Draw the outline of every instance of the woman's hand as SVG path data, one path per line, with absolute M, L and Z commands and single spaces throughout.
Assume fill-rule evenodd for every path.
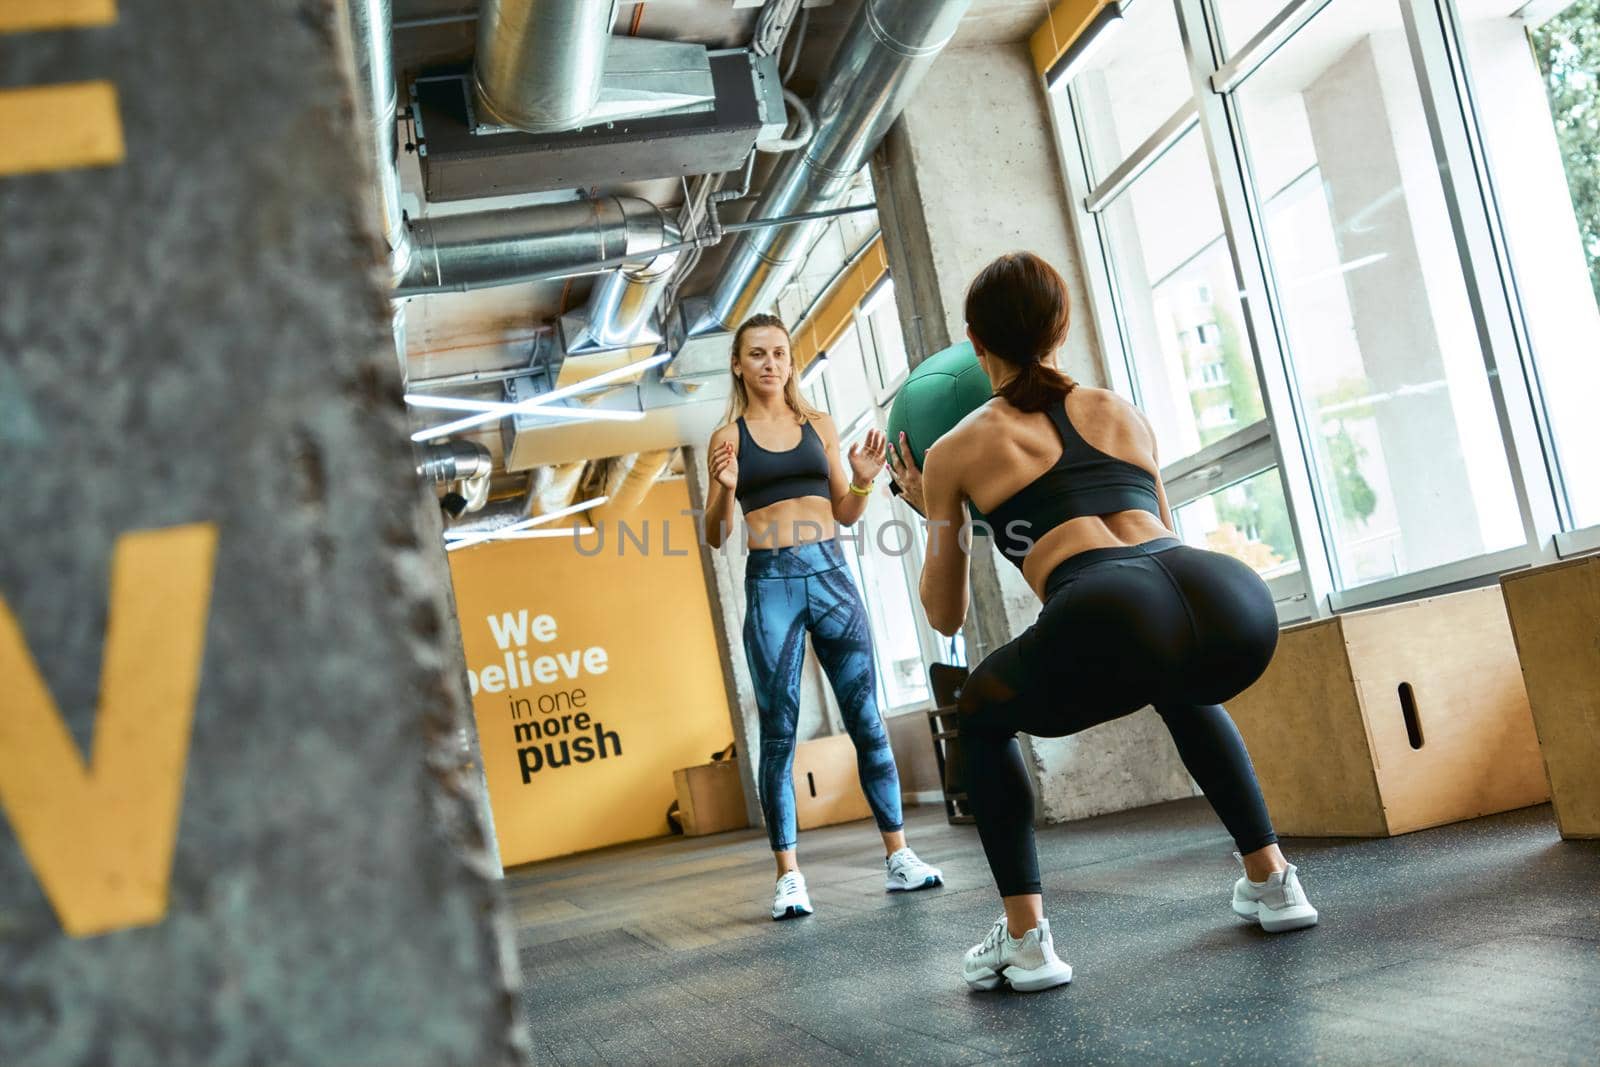
M 725 441 L 713 449 L 710 456 L 710 473 L 713 479 L 730 492 L 736 491 L 738 478 L 738 464 L 736 451 L 732 443 Z
M 883 468 L 885 460 L 887 442 L 884 432 L 874 429 L 869 431 L 862 440 L 852 445 L 848 453 L 848 460 L 853 476 L 853 484 L 864 487 L 869 486 Z
M 891 451 L 889 461 L 894 479 L 901 489 L 901 498 L 920 515 L 926 516 L 926 508 L 923 490 L 922 474 L 914 459 L 906 434 L 901 431 L 896 449 Z

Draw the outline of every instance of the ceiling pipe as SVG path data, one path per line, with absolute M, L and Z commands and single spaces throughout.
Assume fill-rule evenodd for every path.
M 578 128 L 598 103 L 605 71 L 608 42 L 618 0 L 482 0 L 474 65 L 474 92 L 479 110 L 497 123 L 537 134 Z
M 357 110 L 360 123 L 370 135 L 369 148 L 376 181 L 374 206 L 389 253 L 391 276 L 398 280 L 409 266 L 411 247 L 400 200 L 399 178 L 396 168 L 397 134 L 396 124 L 398 91 L 392 63 L 392 0 L 346 0 L 347 17 L 351 33 L 357 80 Z
M 541 514 L 558 511 L 573 504 L 587 466 L 587 461 L 573 461 L 552 467 L 549 481 L 540 494 L 539 506 Z
M 441 485 L 492 473 L 492 458 L 488 448 L 480 443 L 460 440 L 418 446 L 416 471 L 418 475 Z
M 640 265 L 647 268 L 661 248 L 679 243 L 676 225 L 653 204 L 638 197 L 603 196 L 598 198 L 486 212 L 450 215 L 415 220 L 410 227 L 414 248 L 409 269 L 394 290 L 397 297 L 440 292 L 459 292 L 551 277 L 556 272 L 593 273 L 603 261 L 637 256 Z
M 481 288 L 547 277 L 556 272 L 589 273 L 599 269 L 595 264 L 621 256 L 638 257 L 627 265 L 647 272 L 653 253 L 682 239 L 656 206 L 639 198 L 617 197 L 407 221 L 401 209 L 399 181 L 395 164 L 397 89 L 392 61 L 392 0 L 345 0 L 356 68 L 358 112 L 368 137 L 376 184 L 374 205 L 388 250 L 395 297 Z M 605 22 L 596 51 L 598 69 L 602 69 L 609 22 Z M 572 0 L 531 4 L 537 10 L 572 8 Z M 501 15 L 514 2 L 529 6 L 526 0 L 505 0 Z
M 451 532 L 471 533 L 495 530 L 556 509 L 542 507 L 542 496 L 550 484 L 552 472 L 551 468 L 537 468 L 530 472 L 526 488 L 512 499 L 492 503 L 468 520 L 458 521 L 450 525 Z
M 487 447 L 479 443 L 460 439 L 418 447 L 416 473 L 438 485 L 449 485 L 456 482 L 463 483 L 460 494 L 464 501 L 463 512 L 476 512 L 483 508 L 487 500 L 493 468 L 492 457 Z
M 621 516 L 636 509 L 667 468 L 675 449 L 643 451 L 622 458 L 608 480 L 606 505 L 597 511 L 596 517 L 601 519 L 613 516 Z
M 598 279 L 593 286 L 587 305 L 581 347 L 609 350 L 627 347 L 646 331 L 682 253 L 678 251 L 662 252 L 657 250 L 682 243 L 682 234 L 677 221 L 662 215 L 660 231 L 642 234 L 646 246 L 638 251 L 646 257 L 639 265 L 624 267 Z
M 816 130 L 805 151 L 790 155 L 780 163 L 748 218 L 756 221 L 832 208 L 842 200 L 850 183 L 906 105 L 935 58 L 953 36 L 972 0 L 864 0 L 835 54 L 813 106 Z M 693 329 L 696 334 L 729 330 L 754 312 L 775 307 L 778 295 L 800 267 L 822 224 L 815 221 L 799 225 L 753 230 L 736 240 L 711 290 L 708 309 Z

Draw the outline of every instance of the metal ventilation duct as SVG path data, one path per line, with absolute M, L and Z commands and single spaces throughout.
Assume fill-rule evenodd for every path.
M 841 200 L 853 175 L 861 168 L 909 100 L 934 59 L 953 36 L 971 0 L 864 0 L 836 53 L 814 104 L 817 131 L 805 152 L 789 156 L 781 163 L 749 217 L 755 221 L 832 208 Z M 709 295 L 707 308 L 692 330 L 696 334 L 731 329 L 751 313 L 773 307 L 781 290 L 792 278 L 825 222 L 819 220 L 798 225 L 743 232 L 737 239 Z
M 626 255 L 648 264 L 649 253 L 676 242 L 676 228 L 653 203 L 637 198 L 610 197 L 494 212 L 466 214 L 407 222 L 402 214 L 395 160 L 396 126 L 396 91 L 392 65 L 392 0 L 345 0 L 357 72 L 358 106 L 371 138 L 378 213 L 389 249 L 396 297 L 496 286 L 564 273 L 588 273 L 596 263 Z M 396 337 L 402 337 L 403 324 L 396 320 Z
M 719 423 L 725 407 L 728 385 L 727 381 L 706 382 L 703 388 L 690 392 L 676 389 L 661 380 L 658 367 L 645 371 L 636 382 L 613 388 L 585 402 L 569 399 L 566 406 L 644 413 L 638 421 L 597 423 L 547 419 L 531 412 L 515 414 L 501 422 L 503 447 L 502 466 L 509 472 L 547 465 L 568 463 L 597 453 L 621 454 L 669 449 L 688 444 L 701 445 Z M 514 403 L 547 391 L 548 385 L 538 375 L 507 381 L 504 400 Z
M 477 289 L 555 276 L 562 272 L 579 275 L 599 262 L 634 255 L 647 264 L 659 259 L 649 254 L 676 242 L 677 226 L 653 204 L 640 198 L 608 196 L 594 199 L 417 220 L 410 225 L 414 248 L 409 269 L 396 287 L 395 296 Z
M 621 457 L 612 471 L 606 486 L 607 504 L 596 513 L 597 519 L 624 518 L 637 509 L 667 468 L 675 449 L 666 448 L 638 452 Z
M 599 99 L 605 68 L 606 48 L 618 0 L 482 0 L 474 70 L 474 88 L 478 109 L 498 123 L 531 132 L 550 132 L 580 127 Z
M 561 317 L 560 328 L 566 355 L 579 355 L 647 345 L 652 348 L 663 339 L 651 320 L 679 257 L 679 252 L 657 252 L 661 247 L 679 244 L 683 238 L 677 221 L 662 216 L 663 229 L 659 234 L 639 226 L 640 247 L 628 251 L 641 257 L 639 264 L 626 266 L 598 279 L 583 310 Z
M 418 133 L 426 139 L 426 152 L 418 157 L 427 201 L 442 202 L 687 175 L 725 172 L 741 166 L 755 143 L 781 137 L 788 121 L 775 59 L 742 49 L 708 51 L 699 45 L 612 37 L 602 95 L 586 126 L 541 134 L 482 125 L 483 117 L 473 105 L 469 74 L 439 74 L 417 79 L 411 86 L 411 107 Z
M 464 512 L 474 512 L 483 508 L 487 498 L 493 468 L 491 454 L 485 446 L 475 442 L 454 440 L 418 447 L 417 473 L 437 485 L 448 485 L 458 481 L 462 483 L 461 495 L 466 501 Z
M 371 135 L 372 162 L 377 182 L 374 205 L 390 255 L 391 276 L 398 279 L 409 266 L 410 244 L 400 203 L 399 181 L 395 163 L 397 146 L 396 124 L 397 91 L 392 64 L 392 0 L 346 0 L 357 78 L 357 117 Z

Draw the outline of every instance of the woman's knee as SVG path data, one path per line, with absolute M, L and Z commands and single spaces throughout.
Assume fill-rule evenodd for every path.
M 889 742 L 887 730 L 882 718 L 875 709 L 869 714 L 863 713 L 845 717 L 846 730 L 858 750 L 868 751 L 887 746 Z
M 998 671 L 986 660 L 970 674 L 957 693 L 957 710 L 963 726 L 969 721 L 992 719 L 999 708 L 1015 699 L 1017 695 L 1016 689 L 1000 678 Z
M 795 741 L 793 734 L 781 735 L 763 736 L 760 741 L 761 763 L 765 766 L 786 766 L 791 763 L 794 755 Z

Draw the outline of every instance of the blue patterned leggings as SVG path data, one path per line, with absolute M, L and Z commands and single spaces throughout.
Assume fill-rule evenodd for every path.
M 745 585 L 747 610 L 743 638 L 759 711 L 761 751 L 759 765 L 760 798 L 772 848 L 777 852 L 795 848 L 797 832 L 792 774 L 806 633 L 830 682 L 855 748 L 861 785 L 881 831 L 888 832 L 902 828 L 900 786 L 887 732 L 876 703 L 874 662 L 867 615 L 837 541 L 831 539 L 781 548 L 752 550 L 748 555 Z

